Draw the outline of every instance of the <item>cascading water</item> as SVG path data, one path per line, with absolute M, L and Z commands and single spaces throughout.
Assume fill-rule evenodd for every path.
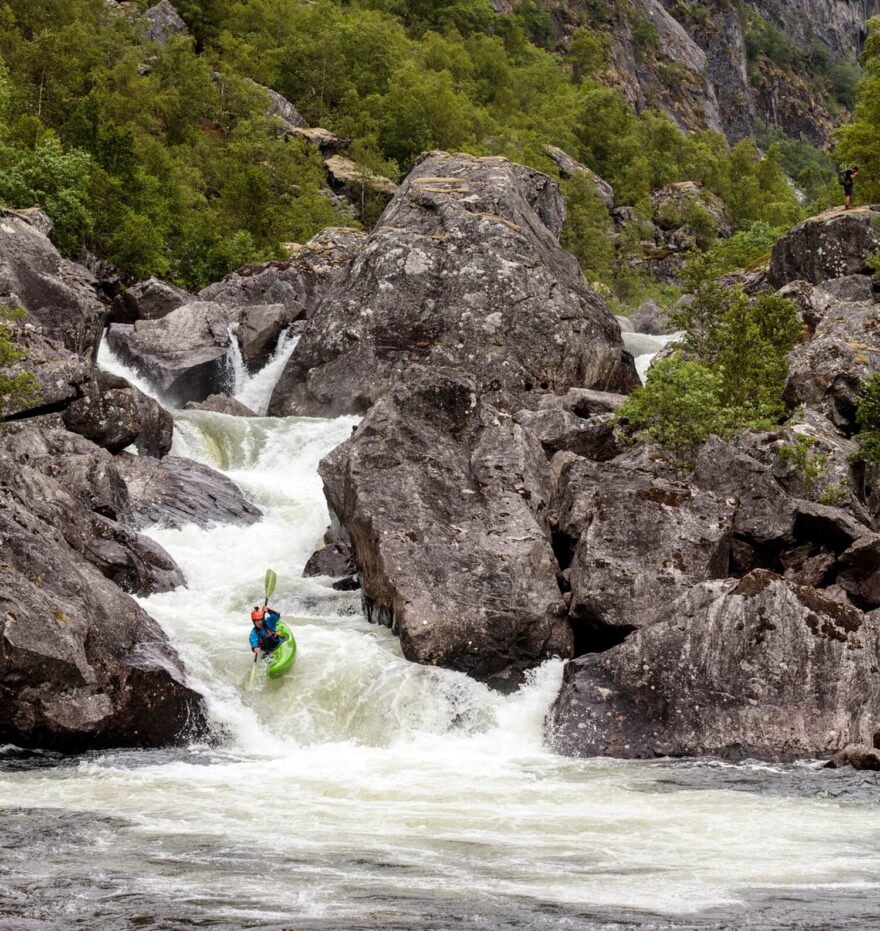
M 174 451 L 223 470 L 266 514 L 255 526 L 150 531 L 184 570 L 188 586 L 141 602 L 172 637 L 224 738 L 218 746 L 95 754 L 71 760 L 7 749 L 0 754 L 0 929 L 254 928 L 343 929 L 537 929 L 747 927 L 868 927 L 880 904 L 877 787 L 865 774 L 820 772 L 814 768 L 686 762 L 630 763 L 561 759 L 542 745 L 543 720 L 557 692 L 563 664 L 548 662 L 519 692 L 504 697 L 457 673 L 409 664 L 389 631 L 364 623 L 357 596 L 299 576 L 328 521 L 316 468 L 319 459 L 350 434 L 354 420 L 239 418 L 203 412 L 177 412 Z M 266 567 L 279 573 L 274 603 L 292 623 L 301 650 L 292 674 L 246 692 L 248 610 L 259 598 Z M 265 378 L 258 397 L 268 400 L 272 379 Z

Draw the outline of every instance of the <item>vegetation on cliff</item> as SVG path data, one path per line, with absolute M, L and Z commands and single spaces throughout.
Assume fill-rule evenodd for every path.
M 244 263 L 278 255 L 281 242 L 304 240 L 325 225 L 350 221 L 325 194 L 325 177 L 318 151 L 298 141 L 283 141 L 269 116 L 263 83 L 286 95 L 307 119 L 352 140 L 358 159 L 390 174 L 407 172 L 420 151 L 437 148 L 504 155 L 546 171 L 557 171 L 543 150 L 547 143 L 558 145 L 612 183 L 619 201 L 650 215 L 650 192 L 672 181 L 697 180 L 723 200 L 736 229 L 747 229 L 756 221 L 783 227 L 800 218 L 800 208 L 784 174 L 778 149 L 763 158 L 750 140 L 731 149 L 718 133 L 682 134 L 669 118 L 651 111 L 637 117 L 619 92 L 605 82 L 606 46 L 602 35 L 583 28 L 572 38 L 567 57 L 548 50 L 547 15 L 534 3 L 519 4 L 515 13 L 496 16 L 487 0 L 429 3 L 376 0 L 291 4 L 283 0 L 219 0 L 177 3 L 194 37 L 172 37 L 165 45 L 147 44 L 139 20 L 98 0 L 8 0 L 0 9 L 0 199 L 14 205 L 42 204 L 55 221 L 59 246 L 70 253 L 83 244 L 138 278 L 156 274 L 195 289 Z M 613 255 L 594 244 L 607 235 L 608 219 L 585 191 L 572 191 L 568 242 L 595 279 L 615 286 Z

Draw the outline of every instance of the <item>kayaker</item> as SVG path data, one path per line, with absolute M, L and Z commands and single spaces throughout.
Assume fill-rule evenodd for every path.
M 265 655 L 269 655 L 282 644 L 283 639 L 276 631 L 277 625 L 280 619 L 280 614 L 267 606 L 261 607 L 255 606 L 251 613 L 253 628 L 250 633 L 250 645 L 253 653 L 261 652 Z

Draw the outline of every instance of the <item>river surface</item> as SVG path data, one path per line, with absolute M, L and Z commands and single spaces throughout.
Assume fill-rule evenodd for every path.
M 254 526 L 150 531 L 183 567 L 188 587 L 140 601 L 173 640 L 224 739 L 216 746 L 103 753 L 72 758 L 0 748 L 0 930 L 33 931 L 152 929 L 463 929 L 728 929 L 880 928 L 880 782 L 875 774 L 823 770 L 814 764 L 776 766 L 690 761 L 575 761 L 548 752 L 542 741 L 543 721 L 560 685 L 563 664 L 549 661 L 518 693 L 502 696 L 460 674 L 406 663 L 391 632 L 364 622 L 357 593 L 336 593 L 326 580 L 299 577 L 329 520 L 316 470 L 319 459 L 350 434 L 355 420 L 240 418 L 201 412 L 177 412 L 173 454 L 189 456 L 227 473 L 266 514 Z M 259 598 L 268 566 L 279 574 L 274 603 L 294 627 L 301 652 L 291 675 L 247 689 L 249 609 Z M 237 396 L 263 410 L 290 343 L 253 379 L 232 371 Z M 103 350 L 102 365 L 118 371 L 121 367 Z

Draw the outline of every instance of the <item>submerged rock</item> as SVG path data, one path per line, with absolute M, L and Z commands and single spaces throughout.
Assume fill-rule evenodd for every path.
M 179 528 L 189 524 L 205 527 L 217 524 L 253 524 L 261 518 L 262 512 L 249 502 L 235 484 L 224 475 L 204 465 L 176 456 L 168 456 L 161 460 L 122 453 L 116 459 L 116 466 L 127 488 L 136 525 L 142 527 L 157 524 L 168 527 Z
M 476 380 L 452 373 L 423 372 L 410 384 L 396 387 L 372 409 L 351 438 L 323 460 L 319 468 L 329 505 L 350 535 L 353 554 L 360 573 L 368 619 L 389 625 L 399 636 L 404 655 L 415 662 L 458 669 L 478 677 L 529 667 L 552 655 L 571 656 L 572 644 L 547 527 L 548 506 L 554 479 L 541 447 L 531 435 L 478 397 Z
M 112 747 L 153 747 L 206 735 L 207 725 L 203 700 L 185 682 L 182 664 L 158 624 L 70 545 L 54 521 L 34 512 L 34 484 L 7 461 L 0 461 L 0 712 L 0 741 L 24 746 L 72 752 Z
M 311 319 L 274 392 L 269 411 L 273 414 L 326 415 L 363 412 L 402 378 L 409 365 L 456 369 L 477 379 L 478 392 L 503 410 L 529 408 L 532 391 L 564 392 L 573 385 L 625 392 L 638 383 L 631 357 L 623 349 L 619 327 L 599 297 L 586 286 L 574 258 L 562 250 L 557 240 L 564 208 L 557 186 L 548 177 L 505 160 L 434 152 L 422 157 L 383 215 L 357 259 Z
M 741 580 L 702 582 L 666 608 L 663 617 L 603 654 L 584 657 L 570 667 L 552 715 L 550 731 L 553 745 L 562 752 L 585 756 L 602 755 L 630 758 L 711 754 L 736 759 L 747 757 L 781 760 L 830 755 L 852 743 L 870 743 L 880 712 L 880 677 L 877 670 L 880 626 L 855 608 L 832 599 L 810 587 L 794 585 L 765 570 L 756 570 Z

